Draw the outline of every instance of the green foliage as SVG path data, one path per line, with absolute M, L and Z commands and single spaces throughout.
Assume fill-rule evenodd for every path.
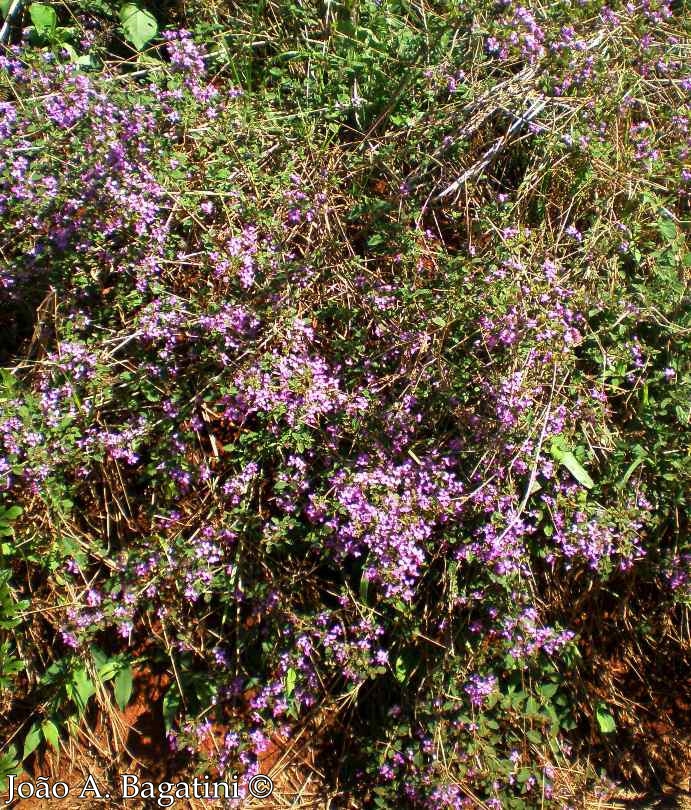
M 1 538 L 13 538 L 16 533 L 12 524 L 22 513 L 22 508 L 16 505 L 9 506 L 0 503 L 0 574 L 0 695 L 14 687 L 19 673 L 25 668 L 17 652 L 13 634 L 22 622 L 22 613 L 29 607 L 29 601 L 17 599 L 12 568 L 6 566 L 6 560 L 14 553 L 14 544 L 12 540 L 4 541 Z M 0 768 L 0 779 L 2 774 Z

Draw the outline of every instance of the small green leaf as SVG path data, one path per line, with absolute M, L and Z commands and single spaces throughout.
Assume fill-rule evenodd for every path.
M 618 489 L 622 489 L 625 487 L 634 471 L 645 461 L 645 456 L 641 456 L 633 461 L 628 468 L 626 472 L 620 481 L 616 485 Z
M 98 668 L 98 675 L 100 679 L 104 683 L 114 678 L 122 671 L 120 662 L 115 659 L 109 659 Z
M 41 3 L 32 3 L 28 8 L 31 20 L 36 29 L 37 33 L 42 36 L 49 37 L 54 33 L 57 25 L 57 15 L 55 11 L 51 6 Z
M 133 685 L 133 676 L 131 666 L 128 666 L 120 670 L 115 679 L 114 688 L 116 702 L 121 711 L 124 711 L 131 697 Z
M 73 672 L 72 681 L 72 697 L 77 707 L 80 714 L 84 712 L 89 699 L 95 694 L 95 688 L 92 682 L 88 676 L 85 669 L 80 668 Z
M 359 588 L 359 592 L 360 598 L 364 603 L 368 603 L 368 597 L 369 587 L 370 581 L 365 572 L 363 571 L 360 582 Z
M 8 785 L 7 777 L 11 775 L 18 776 L 20 772 L 17 760 L 17 751 L 15 746 L 11 745 L 6 752 L 0 755 L 0 792 L 4 793 L 7 789 Z
M 31 727 L 25 738 L 22 760 L 25 760 L 39 745 L 43 737 L 41 727 L 37 721 Z
M 172 728 L 181 705 L 180 695 L 177 686 L 173 684 L 167 691 L 163 699 L 162 712 L 166 731 L 170 731 Z
M 614 719 L 603 703 L 599 703 L 596 708 L 596 717 L 600 730 L 604 734 L 611 733 L 616 730 L 616 724 Z
M 408 674 L 404 659 L 400 655 L 395 662 L 394 674 L 399 683 L 405 683 L 408 676 Z
M 101 668 L 110 660 L 107 654 L 103 650 L 96 646 L 92 646 L 91 651 L 92 657 L 100 675 Z M 69 548 L 68 543 L 63 539 L 61 550 Z
M 158 24 L 155 17 L 148 11 L 140 7 L 134 3 L 125 3 L 121 6 L 120 13 L 120 19 L 125 35 L 125 39 L 129 42 L 138 50 L 142 50 L 144 46 L 154 38 L 158 32 Z
M 286 675 L 286 679 L 285 694 L 287 698 L 291 697 L 294 691 L 297 679 L 297 672 L 292 668 L 288 668 Z
M 78 56 L 75 48 L 68 42 L 62 42 L 60 46 L 64 51 L 66 51 L 72 62 L 76 62 Z M 61 503 L 64 509 L 67 511 L 71 510 L 73 503 L 69 500 L 62 500 Z
M 516 778 L 519 784 L 525 783 L 530 777 L 531 773 L 528 768 L 523 768 L 518 771 Z
M 55 751 L 59 751 L 59 731 L 56 725 L 51 720 L 45 719 L 41 727 L 43 736 L 48 743 Z
M 543 684 L 538 688 L 541 695 L 548 699 L 554 696 L 558 689 L 557 684 L 551 683 Z
M 76 64 L 77 64 L 85 69 L 95 69 L 99 67 L 99 62 L 93 54 L 83 54 L 78 56 L 76 60 Z

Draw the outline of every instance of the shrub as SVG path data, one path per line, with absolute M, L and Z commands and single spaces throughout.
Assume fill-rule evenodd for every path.
M 616 639 L 645 659 L 666 645 L 675 667 L 688 662 L 670 627 L 688 608 L 688 369 L 687 250 L 683 228 L 689 205 L 681 16 L 665 4 L 524 7 L 437 3 L 418 10 L 390 0 L 343 7 L 258 6 L 222 30 L 209 7 L 195 34 L 170 27 L 144 41 L 94 6 L 73 4 L 84 31 L 65 51 L 52 28 L 35 39 L 0 56 L 7 97 L 0 107 L 2 247 L 0 304 L 16 325 L 5 336 L 0 471 L 4 497 L 23 508 L 12 558 L 13 589 L 40 609 L 19 617 L 52 647 L 29 652 L 23 691 L 53 696 L 48 742 L 84 711 L 99 678 L 127 701 L 135 655 L 175 673 L 163 704 L 170 746 L 205 767 L 254 773 L 272 740 L 289 737 L 318 713 L 336 717 L 346 752 L 338 780 L 365 807 L 527 807 L 551 800 L 556 765 L 591 732 L 602 753 L 615 730 L 625 742 L 631 707 L 613 699 L 614 683 L 594 672 Z M 147 50 L 135 67 L 112 57 L 127 44 Z

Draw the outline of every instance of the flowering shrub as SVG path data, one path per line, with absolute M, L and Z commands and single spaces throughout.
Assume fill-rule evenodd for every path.
M 232 35 L 200 21 L 198 32 L 167 28 L 132 73 L 111 55 L 124 44 L 95 10 L 77 15 L 88 34 L 78 51 L 21 41 L 0 55 L 6 100 L 0 105 L 1 308 L 9 323 L 1 343 L 0 487 L 4 504 L 24 510 L 1 550 L 15 596 L 36 601 L 7 632 L 1 654 L 28 656 L 25 674 L 11 667 L 14 688 L 31 698 L 50 690 L 47 742 L 94 695 L 97 676 L 113 680 L 117 703 L 127 702 L 129 665 L 136 659 L 175 673 L 164 702 L 169 747 L 202 768 L 253 774 L 274 741 L 289 739 L 319 711 L 337 718 L 345 752 L 338 780 L 359 806 L 440 808 L 545 806 L 558 799 L 554 767 L 589 742 L 606 763 L 607 735 L 617 730 L 623 746 L 635 723 L 593 672 L 618 636 L 624 650 L 666 644 L 671 662 L 689 662 L 669 627 L 689 606 L 688 487 L 688 254 L 682 226 L 688 214 L 688 74 L 678 13 L 662 2 L 612 7 L 599 2 L 528 9 L 508 3 L 433 4 L 424 20 L 394 0 L 362 1 L 353 12 L 301 13 L 314 43 L 280 3 L 271 9 L 275 52 L 251 52 L 255 21 L 238 14 Z M 17 642 L 23 632 L 45 640 L 49 652 Z

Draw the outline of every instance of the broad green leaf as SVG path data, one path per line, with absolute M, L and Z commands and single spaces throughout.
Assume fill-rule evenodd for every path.
M 676 239 L 677 231 L 674 221 L 667 218 L 660 218 L 658 221 L 658 230 L 665 241 L 672 242 Z
M 22 760 L 25 760 L 39 745 L 43 737 L 40 724 L 36 721 L 31 727 L 25 738 Z
M 41 727 L 44 738 L 55 751 L 59 751 L 59 732 L 57 727 L 50 719 L 45 719 Z
M 589 489 L 594 486 L 594 482 L 588 473 L 582 466 L 571 451 L 566 448 L 562 442 L 556 440 L 552 442 L 551 450 L 551 454 L 554 459 L 565 467 L 581 485 Z
M 6 19 L 9 12 L 10 7 L 12 4 L 12 0 L 0 0 L 0 15 L 4 19 Z
M 114 690 L 116 702 L 122 712 L 129 702 L 132 693 L 133 683 L 133 676 L 131 667 L 129 665 L 120 670 L 115 679 L 114 686 Z
M 155 17 L 147 10 L 142 8 L 134 3 L 125 3 L 121 6 L 120 13 L 120 19 L 125 35 L 125 39 L 129 42 L 138 50 L 142 50 L 144 46 L 154 38 L 158 32 L 158 24 Z
M 614 732 L 616 729 L 616 724 L 614 719 L 603 703 L 599 703 L 596 708 L 596 718 L 601 732 L 605 734 Z
M 32 3 L 29 7 L 29 14 L 32 22 L 35 27 L 38 34 L 42 36 L 49 37 L 54 33 L 57 25 L 57 15 L 55 11 L 51 6 L 41 3 Z

